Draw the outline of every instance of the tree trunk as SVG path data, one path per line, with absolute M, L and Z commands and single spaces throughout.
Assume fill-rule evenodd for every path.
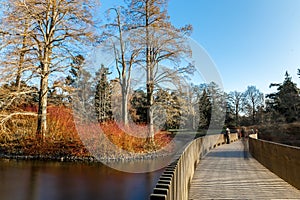
M 252 106 L 252 110 L 253 108 L 252 112 L 252 116 L 253 126 L 255 123 L 255 105 L 253 101 Z
M 22 45 L 20 53 L 19 61 L 18 65 L 17 74 L 16 78 L 15 85 L 17 88 L 17 90 L 19 90 L 21 85 L 21 79 L 23 67 L 25 55 L 26 50 L 25 50 L 27 42 L 26 38 L 28 29 L 28 25 L 27 20 L 25 22 L 26 26 L 24 31 L 24 35 L 22 39 Z
M 40 88 L 41 86 L 41 88 L 39 92 L 39 99 L 38 116 L 37 133 L 37 137 L 39 141 L 44 141 L 47 129 L 47 101 L 48 83 L 48 77 L 49 76 L 41 77 Z
M 153 78 L 152 67 L 147 67 L 147 86 L 146 84 L 147 90 L 147 121 L 149 134 L 149 138 L 148 138 L 150 143 L 153 143 L 154 141 L 154 123 L 153 119 L 154 117 L 153 102 L 154 104 L 153 93 L 154 87 Z
M 235 110 L 236 108 L 235 116 L 236 126 L 240 125 L 239 124 L 239 118 L 238 113 L 239 115 L 238 108 L 239 110 L 238 106 L 238 102 L 236 105 L 236 106 Z
M 122 87 L 122 120 L 125 126 L 129 125 L 128 124 L 128 103 L 127 105 L 128 99 L 128 92 L 127 92 L 125 87 L 127 86 L 123 84 Z
M 41 65 L 42 70 L 40 83 L 39 100 L 38 115 L 37 128 L 36 135 L 38 139 L 40 142 L 44 142 L 47 130 L 47 98 L 48 88 L 49 60 L 49 59 L 47 55 L 49 54 L 45 53 L 46 57 Z
M 150 144 L 154 144 L 154 124 L 153 117 L 154 119 L 153 105 L 154 101 L 153 94 L 154 87 L 153 62 L 151 58 L 150 38 L 149 27 L 150 26 L 149 19 L 150 21 L 149 12 L 149 1 L 146 1 L 145 10 L 146 15 L 145 16 L 146 39 L 146 68 L 147 78 L 146 82 L 147 96 L 147 116 L 148 132 L 149 130 L 148 137 L 148 141 Z
M 148 83 L 147 86 L 147 120 L 149 135 L 149 142 L 154 142 L 154 123 L 153 118 L 154 118 L 153 101 L 153 88 L 151 83 Z
M 23 70 L 22 68 L 24 63 L 24 59 L 25 53 L 22 51 L 21 51 L 19 59 L 19 62 L 17 72 L 15 83 L 15 87 L 16 85 L 18 92 L 21 86 L 21 82 L 22 70 Z M 22 48 L 25 48 L 24 42 Z

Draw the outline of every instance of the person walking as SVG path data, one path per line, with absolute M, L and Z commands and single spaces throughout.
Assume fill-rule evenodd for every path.
M 226 141 L 227 142 L 225 143 L 230 144 L 230 130 L 227 126 L 225 135 Z

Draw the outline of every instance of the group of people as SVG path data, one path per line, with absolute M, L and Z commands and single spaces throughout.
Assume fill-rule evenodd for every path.
M 248 138 L 250 134 L 258 134 L 258 130 L 256 128 L 255 130 L 253 129 L 249 130 L 251 131 L 246 131 L 246 129 L 244 128 L 240 129 L 242 130 L 238 129 L 236 130 L 238 135 L 238 138 Z M 228 126 L 224 132 L 224 139 L 226 144 L 230 144 L 230 128 L 229 130 Z

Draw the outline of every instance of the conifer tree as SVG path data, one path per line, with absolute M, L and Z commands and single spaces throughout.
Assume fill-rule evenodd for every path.
M 206 90 L 207 89 L 204 89 L 201 96 L 199 100 L 199 129 L 207 129 L 209 126 L 211 118 L 212 109 L 212 105 L 210 99 Z
M 270 87 L 277 87 L 277 92 L 270 94 L 266 95 L 267 99 L 268 97 L 267 105 L 269 109 L 274 112 L 278 112 L 281 116 L 283 116 L 288 123 L 296 121 L 300 117 L 299 115 L 300 103 L 299 90 L 294 82 L 292 82 L 292 79 L 288 73 L 286 71 L 285 78 L 282 84 L 271 84 Z
M 145 124 L 147 121 L 147 117 L 146 98 L 146 93 L 142 90 L 137 90 L 133 92 L 130 102 L 131 103 L 131 107 L 130 112 L 132 120 L 136 123 Z
M 98 80 L 98 82 L 96 86 L 95 97 L 95 109 L 96 113 L 97 121 L 101 123 L 104 122 L 111 120 L 112 116 L 111 95 L 112 92 L 110 82 L 109 84 L 108 77 L 107 77 L 110 73 L 108 69 L 102 65 L 99 71 L 96 75 Z

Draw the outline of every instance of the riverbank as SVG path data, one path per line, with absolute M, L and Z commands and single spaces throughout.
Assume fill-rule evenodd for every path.
M 0 143 L 0 159 L 31 160 L 49 161 L 70 162 L 96 162 L 113 163 L 130 161 L 147 160 L 170 156 L 171 155 L 171 151 L 156 149 L 158 150 L 152 150 L 145 148 L 148 152 L 141 153 L 133 152 L 128 152 L 124 153 L 120 148 L 120 152 L 110 149 L 104 149 L 101 151 L 94 153 L 94 155 L 89 152 L 82 143 L 81 141 L 68 141 L 70 142 L 63 141 L 59 142 L 55 141 L 40 143 L 35 140 L 25 140 L 21 141 L 8 141 Z
M 5 123 L 0 125 L 0 157 L 10 159 L 35 160 L 77 161 L 90 162 L 100 162 L 98 161 L 113 162 L 146 159 L 155 159 L 156 155 L 160 157 L 169 155 L 168 151 L 157 152 L 172 143 L 172 133 L 165 131 L 157 131 L 153 139 L 154 142 L 149 142 L 147 138 L 148 127 L 142 124 L 136 125 L 126 125 L 112 121 L 101 123 L 75 123 L 72 109 L 61 106 L 49 106 L 47 110 L 48 111 L 47 124 L 47 132 L 42 139 L 43 141 L 38 140 L 39 135 L 36 135 L 37 120 L 35 116 L 27 116 L 19 115 L 13 116 Z M 28 106 L 22 109 L 27 112 L 37 112 L 35 105 L 31 107 Z M 1 114 L 10 114 L 2 111 Z

